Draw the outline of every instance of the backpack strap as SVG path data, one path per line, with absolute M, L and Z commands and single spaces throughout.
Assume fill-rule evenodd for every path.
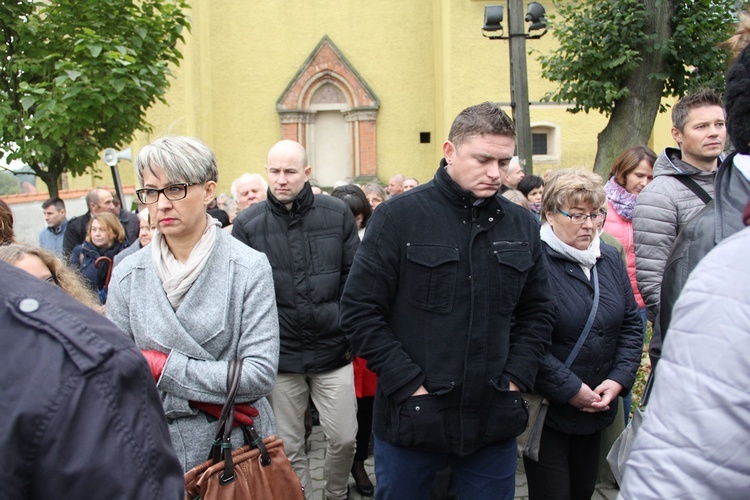
M 677 180 L 687 187 L 700 199 L 706 204 L 712 200 L 712 198 L 691 176 L 685 175 L 678 175 L 674 176 Z

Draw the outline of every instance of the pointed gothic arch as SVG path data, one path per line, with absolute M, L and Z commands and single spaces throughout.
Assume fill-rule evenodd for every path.
M 306 147 L 313 169 L 313 177 L 318 177 L 322 185 L 328 185 L 331 178 L 373 178 L 377 176 L 376 135 L 376 125 L 377 111 L 380 105 L 378 98 L 330 39 L 324 36 L 290 82 L 275 105 L 280 117 L 282 138 L 296 140 Z

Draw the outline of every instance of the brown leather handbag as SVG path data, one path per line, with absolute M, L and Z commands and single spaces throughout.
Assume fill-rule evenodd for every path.
M 304 500 L 304 491 L 285 454 L 282 441 L 274 435 L 261 439 L 253 427 L 242 426 L 246 444 L 232 452 L 231 435 L 233 427 L 234 401 L 238 389 L 241 372 L 241 361 L 234 360 L 230 363 L 228 377 L 228 395 L 219 419 L 216 436 L 207 461 L 193 468 L 185 474 L 186 500 L 228 500 L 232 499 L 295 500 Z

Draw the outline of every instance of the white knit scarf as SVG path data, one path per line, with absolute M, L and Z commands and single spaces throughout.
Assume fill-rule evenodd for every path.
M 601 231 L 596 231 L 593 240 L 590 245 L 586 250 L 579 250 L 563 242 L 557 237 L 549 223 L 545 222 L 542 226 L 540 232 L 541 240 L 548 244 L 552 249 L 558 252 L 572 261 L 577 262 L 590 280 L 590 270 L 595 264 L 600 255 L 600 237 Z
M 163 235 L 158 230 L 154 233 L 151 245 L 152 259 L 170 303 L 176 312 L 185 296 L 204 268 L 215 243 L 220 222 L 206 213 L 206 228 L 200 239 L 193 248 L 186 263 L 179 262 L 172 254 Z

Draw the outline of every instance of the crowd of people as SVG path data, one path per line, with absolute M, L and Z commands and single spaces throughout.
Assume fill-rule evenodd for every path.
M 313 494 L 307 448 L 313 412 L 326 437 L 325 494 L 328 499 L 348 499 L 350 474 L 359 494 L 386 499 L 431 498 L 513 499 L 518 455 L 516 439 L 526 428 L 530 411 L 524 393 L 537 393 L 549 401 L 537 457 L 523 457 L 530 499 L 591 499 L 596 484 L 604 430 L 630 416 L 629 396 L 639 370 L 648 323 L 655 325 L 650 351 L 654 379 L 653 397 L 622 483 L 622 498 L 737 497 L 750 486 L 747 437 L 748 397 L 737 383 L 747 379 L 748 293 L 745 259 L 750 211 L 750 55 L 746 48 L 728 74 L 725 99 L 706 89 L 683 97 L 672 109 L 674 147 L 657 155 L 644 144 L 627 148 L 614 162 L 607 180 L 579 167 L 526 176 L 516 156 L 514 121 L 497 105 L 488 102 L 466 108 L 454 119 L 433 179 L 425 183 L 397 173 L 383 185 L 342 183 L 328 195 L 311 184 L 312 170 L 302 143 L 283 139 L 268 151 L 264 176 L 246 173 L 231 184 L 231 196 L 217 194 L 218 166 L 213 152 L 197 138 L 166 136 L 142 148 L 136 159 L 138 215 L 123 208 L 108 190 L 96 188 L 86 195 L 87 213 L 68 220 L 64 201 L 54 197 L 41 204 L 46 225 L 36 246 L 15 241 L 12 210 L 0 199 L 0 272 L 2 376 L 15 381 L 4 425 L 3 489 L 15 497 L 181 498 L 182 474 L 205 460 L 226 395 L 229 364 L 239 359 L 242 369 L 236 398 L 234 442 L 244 443 L 243 426 L 253 426 L 260 436 L 278 435 L 308 500 Z M 363 466 L 373 444 L 376 486 Z M 735 151 L 726 156 L 728 138 Z

